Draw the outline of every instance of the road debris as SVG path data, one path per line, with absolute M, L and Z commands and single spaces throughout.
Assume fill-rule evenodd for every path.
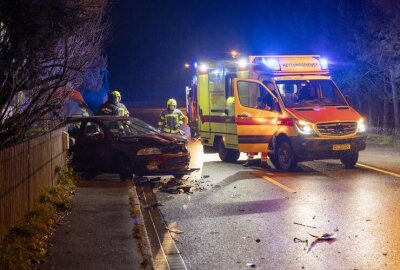
M 326 233 L 323 234 L 318 236 L 316 235 L 311 234 L 307 232 L 309 235 L 315 238 L 317 238 L 317 240 L 332 240 L 337 238 L 336 234 L 332 234 Z
M 143 206 L 144 209 L 153 208 L 155 208 L 161 206 L 165 206 L 165 204 L 157 202 L 156 202 L 154 203 L 153 203 L 146 205 Z
M 254 240 L 258 243 L 260 243 L 262 241 L 259 239 Z
M 239 194 L 235 194 L 231 195 L 231 198 L 239 198 L 242 196 Z
M 305 243 L 307 248 L 308 244 L 308 239 L 306 239 L 304 240 L 296 237 L 293 239 L 294 243 Z
M 170 232 L 177 234 L 182 234 L 183 232 L 182 230 L 175 226 L 170 226 L 172 227 L 166 227 L 166 229 Z
M 248 267 L 255 268 L 256 266 L 256 264 L 254 263 L 247 263 L 246 266 Z
M 293 223 L 296 225 L 298 225 L 310 228 L 312 228 L 316 229 L 316 227 L 315 226 L 311 226 L 299 223 L 295 222 Z

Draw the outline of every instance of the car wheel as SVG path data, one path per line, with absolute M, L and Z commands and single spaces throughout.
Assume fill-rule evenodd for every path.
M 80 172 L 80 176 L 85 180 L 91 180 L 97 176 L 98 174 L 97 172 L 93 171 L 85 171 L 81 173 Z
M 133 176 L 133 173 L 131 169 L 130 163 L 127 157 L 123 156 L 119 156 L 116 162 L 117 174 L 118 172 L 119 176 L 121 181 L 124 181 L 128 179 L 131 180 Z
M 356 153 L 348 154 L 340 158 L 341 163 L 344 165 L 346 169 L 353 169 L 358 161 L 359 155 L 359 154 L 357 151 Z
M 274 158 L 274 162 L 271 158 L 271 160 L 276 167 L 280 170 L 287 171 L 293 171 L 297 166 L 297 161 L 292 148 L 291 144 L 287 141 L 283 141 L 278 143 L 276 150 L 277 150 Z
M 222 139 L 219 139 L 217 144 L 218 152 L 220 159 L 225 162 L 236 162 L 238 159 L 240 155 L 240 152 L 237 150 L 233 149 L 229 149 L 225 148 L 224 143 Z

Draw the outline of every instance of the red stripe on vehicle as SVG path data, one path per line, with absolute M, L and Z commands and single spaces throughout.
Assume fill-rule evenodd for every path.
M 275 126 L 277 118 L 275 117 L 250 117 L 246 118 L 236 117 L 236 121 L 237 125 L 262 125 Z

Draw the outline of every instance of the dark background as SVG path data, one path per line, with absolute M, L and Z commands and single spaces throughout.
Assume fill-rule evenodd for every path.
M 112 3 L 110 15 L 112 24 L 106 52 L 110 74 L 110 88 L 121 90 L 124 103 L 154 101 L 162 103 L 169 97 L 177 98 L 180 102 L 184 101 L 185 87 L 195 71 L 184 69 L 184 62 L 192 63 L 203 59 L 228 57 L 230 50 L 235 49 L 246 55 L 257 54 L 319 54 L 328 58 L 331 63 L 330 69 L 342 69 L 351 63 L 344 48 L 352 39 L 351 28 L 356 25 L 362 10 L 360 1 L 291 1 L 287 0 L 273 1 L 250 0 L 244 1 L 205 0 L 199 1 L 135 1 L 123 0 Z

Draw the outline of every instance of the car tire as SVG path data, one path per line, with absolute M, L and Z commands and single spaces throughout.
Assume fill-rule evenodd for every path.
M 132 179 L 133 175 L 132 168 L 131 170 L 131 165 L 128 158 L 124 156 L 120 156 L 117 158 L 116 169 L 121 181 L 130 180 Z
M 224 143 L 222 139 L 218 139 L 217 146 L 218 154 L 221 160 L 225 162 L 236 162 L 238 159 L 240 155 L 240 153 L 238 150 L 232 149 L 226 149 Z
M 274 166 L 276 168 L 278 168 L 279 165 L 277 160 L 273 154 L 272 154 L 268 155 L 268 156 L 271 162 Z
M 80 172 L 80 176 L 85 180 L 91 180 L 97 176 L 98 174 L 98 172 L 92 171 L 85 171 L 81 173 Z
M 289 141 L 288 140 L 284 140 L 280 142 L 278 142 L 276 149 L 274 158 L 272 159 L 271 160 L 276 168 L 283 171 L 292 171 L 296 169 L 297 165 L 297 161 L 292 147 Z
M 359 153 L 357 152 L 355 153 L 347 154 L 340 158 L 341 163 L 345 166 L 346 169 L 353 169 L 358 161 L 359 155 Z

